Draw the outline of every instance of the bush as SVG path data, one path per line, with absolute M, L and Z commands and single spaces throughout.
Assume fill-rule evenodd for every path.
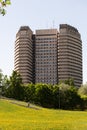
M 53 103 L 52 105 L 53 96 L 52 91 L 49 86 L 50 85 L 44 84 L 36 84 L 35 87 L 35 102 L 39 104 L 44 107 L 52 107 Z

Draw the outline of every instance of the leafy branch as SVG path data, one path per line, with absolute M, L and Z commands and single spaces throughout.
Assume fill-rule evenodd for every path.
M 6 6 L 11 4 L 11 1 L 9 0 L 0 0 L 0 14 L 2 14 L 3 16 L 7 13 L 6 12 L 5 8 Z

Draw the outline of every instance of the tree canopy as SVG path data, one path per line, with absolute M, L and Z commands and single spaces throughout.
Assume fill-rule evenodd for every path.
M 22 82 L 22 78 L 20 74 L 18 72 L 14 71 L 13 71 L 11 76 L 9 77 L 3 75 L 1 69 L 0 72 L 0 79 L 1 87 L 0 92 L 1 96 L 3 96 L 20 100 L 37 104 L 42 106 L 43 107 L 59 109 L 75 110 L 80 109 L 78 110 L 83 110 L 87 109 L 87 88 L 87 84 L 82 86 L 79 88 L 78 88 L 74 86 L 73 87 L 73 83 L 71 79 L 67 80 L 68 81 L 64 83 L 64 82 L 54 85 L 48 84 L 39 83 L 35 84 L 32 83 L 28 84 L 23 84 Z M 84 94 L 86 97 L 83 97 Z
M 9 0 L 0 0 L 0 14 L 2 14 L 4 16 L 6 13 L 6 9 L 5 9 L 7 5 L 10 5 L 11 3 L 11 1 Z

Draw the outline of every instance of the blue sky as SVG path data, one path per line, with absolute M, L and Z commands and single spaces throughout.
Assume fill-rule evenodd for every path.
M 11 6 L 10 6 L 6 8 L 7 12 L 7 14 L 3 17 L 4 16 L 0 15 L 0 62 L 0 69 L 2 69 L 3 73 L 3 74 L 10 75 L 11 75 L 12 71 L 14 68 L 14 46 L 16 34 L 20 27 L 20 26 L 27 25 L 31 28 L 33 32 L 37 29 L 46 28 L 58 28 L 59 30 L 59 24 L 69 24 L 77 28 L 81 35 L 83 51 L 83 83 L 86 83 L 87 81 L 87 39 L 87 17 L 86 19 L 87 11 L 87 0 L 11 0 L 12 3 Z

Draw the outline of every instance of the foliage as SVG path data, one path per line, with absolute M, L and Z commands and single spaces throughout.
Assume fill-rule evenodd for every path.
M 0 86 L 2 86 L 2 80 L 3 76 L 2 71 L 0 68 Z
M 78 93 L 83 100 L 84 102 L 85 109 L 87 109 L 87 83 L 83 85 L 78 89 Z
M 64 83 L 70 86 L 75 86 L 74 81 L 74 79 L 73 78 L 69 78 L 65 80 Z
M 2 70 L 0 68 L 0 97 L 2 94 L 2 81 L 3 77 Z
M 2 76 L 3 74 L 1 73 L 1 77 L 2 91 L 2 95 L 5 96 L 16 99 L 21 100 L 27 101 L 28 102 L 32 102 L 40 105 L 44 107 L 52 108 L 63 109 L 77 109 L 82 110 L 87 108 L 87 98 L 81 98 L 83 97 L 79 94 L 78 93 L 78 89 L 74 86 L 73 85 L 73 81 L 72 83 L 70 79 L 68 82 L 69 83 L 60 83 L 57 85 L 53 85 L 38 83 L 40 84 L 29 84 L 25 85 L 22 83 L 22 79 L 20 74 L 18 72 L 14 71 L 13 71 L 12 75 L 8 78 L 7 76 Z M 81 90 L 85 90 L 85 94 L 86 94 L 86 86 L 79 88 L 79 92 L 84 92 L 84 91 Z M 69 84 L 70 82 L 71 86 Z
M 46 84 L 34 84 L 36 85 L 32 84 L 22 85 L 21 78 L 20 80 L 20 75 L 19 75 L 15 72 L 13 72 L 12 76 L 10 78 L 9 82 L 9 86 L 6 91 L 6 94 L 5 95 L 9 97 L 17 99 L 22 100 L 29 102 L 32 102 L 40 105 L 44 107 L 52 108 L 65 109 L 84 109 L 84 104 L 83 100 L 78 94 L 77 88 L 70 86 L 66 84 L 62 83 L 58 85 L 54 85 L 54 86 Z
M 0 0 L 0 12 L 3 16 L 7 13 L 6 12 L 5 8 L 6 6 L 11 4 L 11 1 L 9 0 Z
M 77 88 L 72 86 L 70 86 L 66 84 L 63 83 L 59 85 L 60 100 L 60 108 L 63 109 L 83 109 L 84 105 L 83 107 L 83 101 L 79 95 L 78 94 Z
M 76 90 L 74 88 L 70 88 L 67 92 L 66 90 L 66 99 L 65 104 L 66 102 L 65 107 L 65 109 L 73 109 L 71 110 L 75 109 L 79 109 L 83 110 L 84 108 L 83 100 L 81 98 L 78 94 Z M 63 98 L 64 98 L 64 97 L 63 96 Z M 63 99 L 63 101 L 64 101 L 64 100 Z
M 59 108 L 60 110 L 60 95 L 59 86 L 58 85 L 54 85 L 53 88 L 53 102 L 54 108 Z
M 7 75 L 5 75 L 4 77 L 3 75 L 2 84 L 2 96 L 5 94 L 6 90 L 9 86 L 9 81 Z
M 35 91 L 35 102 L 40 104 L 41 106 L 48 107 L 52 107 L 52 100 L 53 98 L 52 91 L 49 86 L 50 85 L 44 84 L 36 84 L 35 87 L 36 88 Z
M 23 86 L 24 92 L 24 100 L 28 102 L 32 102 L 31 101 L 33 102 L 35 98 L 34 99 L 35 95 L 35 85 L 31 83 L 32 84 L 28 84 Z
M 23 94 L 24 90 L 23 92 L 22 80 L 21 75 L 15 71 L 13 71 L 11 76 L 10 77 L 8 81 L 8 88 L 6 90 L 6 94 L 5 95 L 12 98 L 19 99 L 23 99 L 23 96 L 24 92 Z
M 83 85 L 79 88 L 78 92 L 81 96 L 85 95 L 83 96 L 87 96 L 87 83 Z

